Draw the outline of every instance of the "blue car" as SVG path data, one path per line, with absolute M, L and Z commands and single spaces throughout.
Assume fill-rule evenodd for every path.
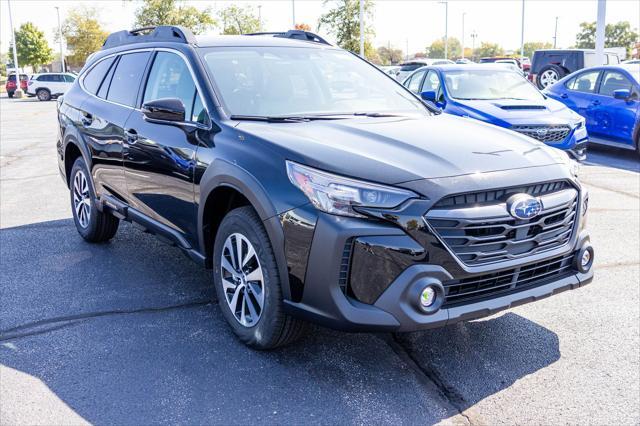
M 584 118 L 561 103 L 544 95 L 523 77 L 519 70 L 495 64 L 466 64 L 429 66 L 418 69 L 407 78 L 403 84 L 426 101 L 432 102 L 445 113 L 477 119 L 524 134 L 553 147 L 564 150 L 576 159 L 581 161 L 585 158 L 588 139 Z
M 635 149 L 640 155 L 640 144 L 639 140 L 640 126 L 640 64 L 623 64 L 622 65 L 597 67 L 580 70 L 560 80 L 545 90 L 546 95 L 563 103 L 586 119 L 586 127 L 589 133 L 591 142 L 628 149 Z

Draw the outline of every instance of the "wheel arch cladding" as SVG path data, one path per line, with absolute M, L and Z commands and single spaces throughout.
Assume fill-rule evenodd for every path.
M 84 157 L 78 145 L 75 141 L 68 141 L 65 147 L 64 155 L 65 173 L 65 177 L 68 188 L 70 185 L 70 177 L 71 171 L 75 162 L 78 157 Z
M 245 205 L 251 206 L 257 213 L 264 225 L 270 240 L 276 259 L 284 297 L 289 299 L 290 293 L 284 246 L 284 233 L 277 216 L 276 208 L 268 197 L 264 188 L 255 178 L 243 169 L 223 160 L 217 159 L 207 168 L 200 182 L 200 197 L 198 211 L 199 244 L 205 257 L 206 266 L 210 268 L 213 264 L 213 244 L 218 227 L 225 214 L 232 209 Z

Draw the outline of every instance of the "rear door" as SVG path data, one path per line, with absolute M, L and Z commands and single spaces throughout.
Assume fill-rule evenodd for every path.
M 586 126 L 589 133 L 593 132 L 597 126 L 594 115 L 593 106 L 593 97 L 596 92 L 598 80 L 601 73 L 601 70 L 592 70 L 580 73 L 560 87 L 557 91 L 563 103 L 584 117 L 586 121 Z
M 123 154 L 124 126 L 136 103 L 141 80 L 151 53 L 150 51 L 140 51 L 133 53 L 128 53 L 104 59 L 91 68 L 82 79 L 81 85 L 90 95 L 80 108 L 83 135 L 92 159 L 92 175 L 97 194 L 110 193 L 122 198 L 127 194 L 123 168 Z
M 133 110 L 126 124 L 127 138 L 124 145 L 124 167 L 130 205 L 143 214 L 170 228 L 188 241 L 193 246 L 197 245 L 196 216 L 197 211 L 194 198 L 194 184 L 195 156 L 201 132 L 207 133 L 209 119 L 197 87 L 193 73 L 185 56 L 174 51 L 157 51 L 153 60 L 142 96 L 141 105 L 146 102 L 167 98 L 178 98 L 185 106 L 185 121 L 181 123 L 160 123 L 147 120 L 140 109 Z
M 596 124 L 593 132 L 594 136 L 622 143 L 630 144 L 634 143 L 632 138 L 635 125 L 635 120 L 639 105 L 638 98 L 638 92 L 627 76 L 620 72 L 611 70 L 606 70 L 603 74 L 598 89 L 597 93 L 593 96 L 592 103 L 593 114 Z M 626 100 L 614 98 L 613 91 L 623 89 L 629 90 L 632 95 L 630 99 Z

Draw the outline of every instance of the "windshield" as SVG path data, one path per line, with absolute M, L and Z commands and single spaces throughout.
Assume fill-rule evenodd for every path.
M 226 108 L 231 115 L 256 116 L 289 116 L 362 113 L 429 113 L 424 105 L 406 90 L 374 67 L 344 51 L 332 49 L 285 47 L 244 47 L 223 47 L 204 49 L 204 60 Z
M 516 72 L 507 70 L 502 70 L 496 67 L 496 69 L 447 71 L 445 74 L 445 83 L 450 97 L 458 99 L 496 100 L 501 99 L 538 100 L 543 100 L 544 96 L 520 74 Z

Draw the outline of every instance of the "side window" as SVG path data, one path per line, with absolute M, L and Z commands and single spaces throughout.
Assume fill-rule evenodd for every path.
M 571 85 L 570 86 L 568 82 L 567 88 L 571 90 L 580 92 L 589 93 L 594 93 L 596 84 L 600 71 L 592 71 L 590 72 L 586 72 L 575 77 Z
M 176 98 L 181 100 L 185 108 L 185 120 L 191 120 L 196 112 L 193 110 L 194 104 L 194 97 L 196 97 L 196 88 L 189 69 L 184 60 L 176 54 L 168 52 L 158 52 L 154 60 L 146 85 L 143 100 L 145 102 L 163 98 Z
M 64 74 L 66 75 L 63 76 L 65 82 L 69 83 L 73 83 L 75 80 L 75 78 L 73 76 Z
M 138 53 L 131 53 L 122 55 L 115 69 L 110 85 L 107 96 L 107 100 L 132 107 L 135 106 L 138 90 L 146 64 L 151 52 L 140 52 Z
M 598 92 L 600 95 L 613 97 L 613 93 L 615 90 L 626 89 L 631 92 L 633 90 L 633 86 L 629 80 L 622 74 L 618 72 L 610 71 L 606 71 L 603 78 Z
M 51 77 L 53 82 L 64 82 L 63 76 L 59 74 L 52 74 Z
M 408 89 L 413 92 L 419 94 L 420 89 L 420 85 L 422 81 L 422 79 L 425 73 L 425 71 L 417 71 L 413 76 L 411 80 L 408 84 Z
M 192 113 L 191 121 L 202 124 L 207 124 L 207 113 L 205 109 L 200 96 L 196 93 L 193 106 Z
M 83 77 L 82 82 L 85 89 L 90 93 L 94 94 L 97 92 L 100 85 L 105 75 L 114 61 L 115 57 L 112 57 L 101 61 L 98 63 L 86 73 Z
M 425 91 L 429 90 L 430 91 L 435 91 L 437 94 L 440 88 L 440 80 L 436 72 L 432 70 L 430 70 L 424 82 L 424 84 L 422 90 Z
M 111 65 L 107 73 L 99 87 L 97 94 L 96 94 L 99 98 L 106 99 L 107 95 L 113 75 L 115 70 L 117 66 L 117 58 Z

